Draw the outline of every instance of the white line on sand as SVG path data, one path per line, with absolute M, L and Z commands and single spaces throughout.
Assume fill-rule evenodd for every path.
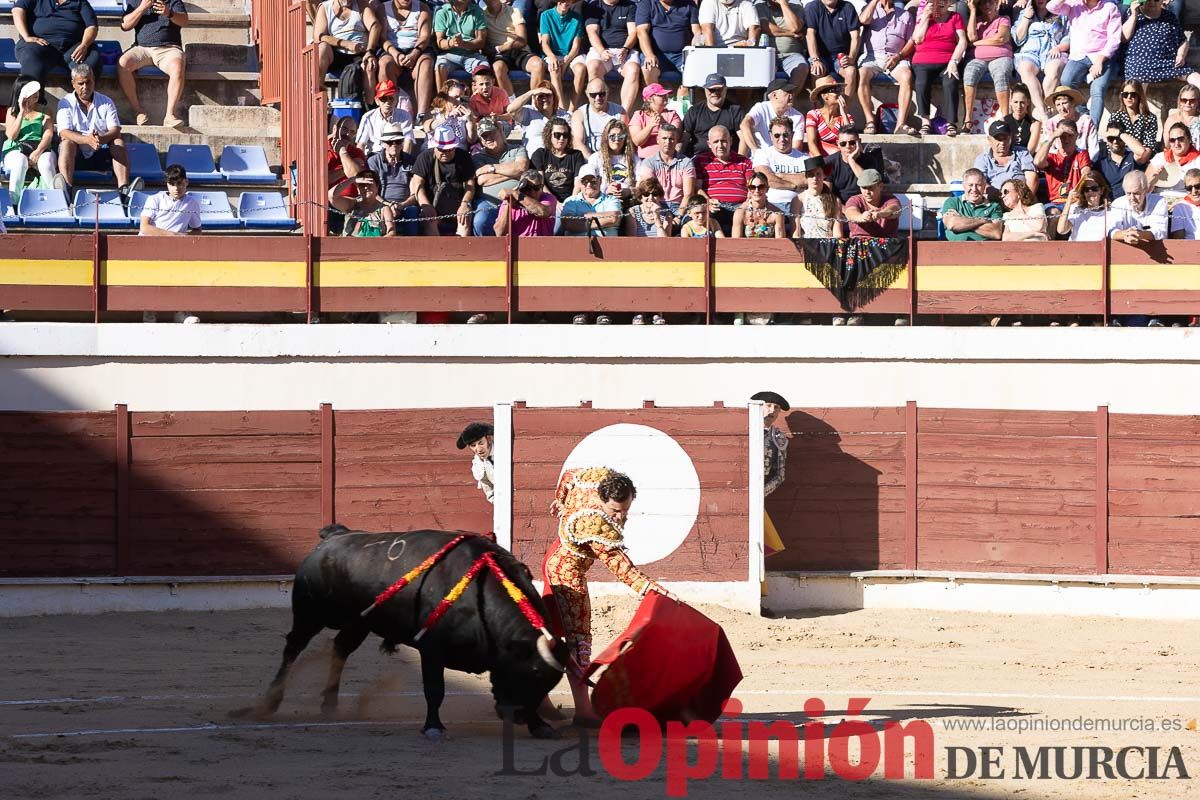
M 97 729 L 57 732 L 14 734 L 9 738 L 18 739 L 52 738 L 103 735 L 179 733 L 213 732 L 289 728 L 356 727 L 381 726 L 408 726 L 422 724 L 416 721 L 345 721 L 341 722 L 264 723 L 252 724 L 222 724 L 210 723 L 194 726 Z

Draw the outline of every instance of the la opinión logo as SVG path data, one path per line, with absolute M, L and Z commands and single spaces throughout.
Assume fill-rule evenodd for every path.
M 744 706 L 736 699 L 728 700 L 716 725 L 703 721 L 661 723 L 645 709 L 623 708 L 608 715 L 600 729 L 597 750 L 600 769 L 619 781 L 643 781 L 665 766 L 667 797 L 686 797 L 690 781 L 718 778 L 724 780 L 824 780 L 828 769 L 843 780 L 862 781 L 874 774 L 882 762 L 884 779 L 906 778 L 906 740 L 912 740 L 913 779 L 934 778 L 934 731 L 925 720 L 886 721 L 880 729 L 864 719 L 843 719 L 830 729 L 820 718 L 827 712 L 824 701 L 812 697 L 803 704 L 807 721 L 801 724 L 786 720 L 767 722 L 739 720 Z M 503 766 L 497 775 L 558 776 L 594 776 L 592 734 L 579 728 L 576 739 L 538 762 L 519 769 L 516 763 L 513 709 L 503 709 Z M 850 698 L 847 716 L 861 716 L 871 699 Z M 636 755 L 627 761 L 624 747 L 636 744 Z M 772 775 L 771 745 L 777 748 L 775 775 Z M 851 756 L 851 741 L 857 742 L 856 755 Z

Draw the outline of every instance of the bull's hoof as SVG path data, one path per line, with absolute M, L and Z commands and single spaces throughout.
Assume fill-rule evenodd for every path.
M 261 704 L 234 709 L 227 712 L 227 717 L 235 719 L 241 719 L 262 720 L 271 717 L 275 710 L 262 704 Z
M 529 726 L 529 732 L 534 739 L 550 740 L 560 738 L 560 734 L 556 729 L 547 724 L 543 724 L 539 726 Z
M 422 731 L 422 733 L 425 738 L 431 742 L 436 744 L 444 741 L 449 738 L 446 729 L 442 728 L 428 728 Z

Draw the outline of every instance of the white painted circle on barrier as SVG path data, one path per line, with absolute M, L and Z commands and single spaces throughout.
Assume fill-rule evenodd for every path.
M 582 467 L 605 466 L 627 474 L 637 488 L 637 495 L 624 531 L 629 556 L 634 563 L 641 565 L 657 561 L 671 554 L 684 542 L 696 521 L 700 499 L 699 477 L 688 453 L 670 436 L 657 429 L 645 425 L 621 423 L 605 427 L 588 435 L 574 448 L 564 463 L 563 470 Z

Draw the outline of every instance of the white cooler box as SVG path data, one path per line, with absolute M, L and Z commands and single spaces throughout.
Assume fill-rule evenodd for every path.
M 685 49 L 685 59 L 682 85 L 689 87 L 702 87 L 705 79 L 710 73 L 722 73 L 730 87 L 765 87 L 776 77 L 776 51 L 772 48 L 749 47 L 741 48 L 712 48 L 690 47 Z

